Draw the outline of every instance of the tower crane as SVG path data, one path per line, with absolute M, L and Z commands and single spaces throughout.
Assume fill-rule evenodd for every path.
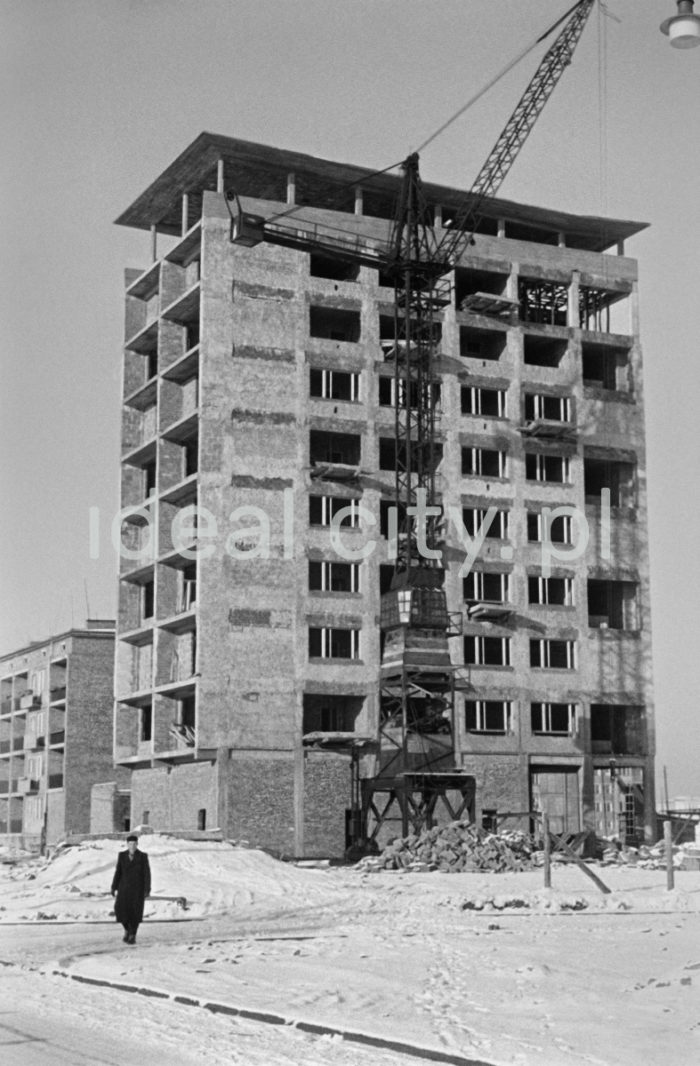
M 485 199 L 495 195 L 571 59 L 595 0 L 579 0 L 539 38 L 540 42 L 562 26 L 507 122 L 449 227 L 435 227 L 420 178 L 418 153 L 404 160 L 398 203 L 388 240 L 365 239 L 318 225 L 307 228 L 302 220 L 289 221 L 287 213 L 270 219 L 245 212 L 234 190 L 226 192 L 232 217 L 231 241 L 250 248 L 262 242 L 327 255 L 380 270 L 394 286 L 394 341 L 388 354 L 394 361 L 395 471 L 394 502 L 396 518 L 395 561 L 390 591 L 382 595 L 380 623 L 383 637 L 377 743 L 372 772 L 362 780 L 360 819 L 355 831 L 359 838 L 373 837 L 398 806 L 404 834 L 430 824 L 437 802 L 445 803 L 452 818 L 461 816 L 473 796 L 473 780 L 457 768 L 454 743 L 455 668 L 451 661 L 448 639 L 461 631 L 447 610 L 440 545 L 443 527 L 436 482 L 439 448 L 436 431 L 438 392 L 435 364 L 439 340 L 436 316 L 452 297 L 449 275 L 472 243 Z M 459 804 L 449 799 L 459 792 Z

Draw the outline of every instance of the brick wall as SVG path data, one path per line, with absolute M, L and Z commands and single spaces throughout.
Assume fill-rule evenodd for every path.
M 233 753 L 223 776 L 222 786 L 226 791 L 227 821 L 225 832 L 228 837 L 237 840 L 247 840 L 263 848 L 289 856 L 295 855 L 294 830 L 294 758 L 292 753 Z
M 308 857 L 324 857 L 341 858 L 345 851 L 345 811 L 350 805 L 351 778 L 349 757 L 322 752 L 305 752 L 304 763 L 304 854 Z
M 69 661 L 67 700 L 67 720 L 64 780 L 65 798 L 65 830 L 76 833 L 88 832 L 90 828 L 91 792 L 93 784 L 114 777 L 112 758 L 112 714 L 114 663 L 114 641 L 109 639 L 74 636 Z
M 214 768 L 209 762 L 173 767 L 170 771 L 167 767 L 134 771 L 131 783 L 131 827 L 142 824 L 144 812 L 148 812 L 147 824 L 155 830 L 173 831 L 196 830 L 198 826 L 198 816 L 201 809 L 206 810 L 206 828 L 214 828 L 218 825 L 216 776 Z
M 130 819 L 130 792 L 119 789 L 116 780 L 94 784 L 91 790 L 90 813 L 90 834 L 122 832 L 127 828 L 126 821 Z

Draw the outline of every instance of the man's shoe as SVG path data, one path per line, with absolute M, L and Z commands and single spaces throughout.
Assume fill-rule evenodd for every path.
M 129 934 L 127 933 L 125 933 L 122 939 L 123 939 L 123 941 L 128 943 L 129 941 Z
M 135 933 L 134 935 L 133 933 L 129 935 L 127 939 L 127 943 L 134 945 L 136 940 Z

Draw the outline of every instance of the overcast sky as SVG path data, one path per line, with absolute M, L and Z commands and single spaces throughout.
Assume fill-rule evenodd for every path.
M 125 0 L 0 0 L 0 129 L 2 133 L 1 378 L 1 469 L 0 654 L 84 621 L 86 614 L 111 617 L 115 611 L 115 558 L 105 551 L 97 561 L 88 556 L 88 507 L 110 517 L 118 505 L 121 344 L 123 340 L 123 268 L 148 265 L 149 237 L 114 226 L 112 221 L 203 129 L 380 169 L 402 159 L 571 5 L 565 0 Z M 667 765 L 670 793 L 700 793 L 700 707 L 696 669 L 700 651 L 699 343 L 695 326 L 700 288 L 699 122 L 700 50 L 672 50 L 658 25 L 676 10 L 675 0 L 608 0 L 606 11 L 594 9 L 574 58 L 500 192 L 507 198 L 552 208 L 649 222 L 650 228 L 627 243 L 627 253 L 639 260 L 642 341 L 645 359 L 654 649 L 658 736 L 657 776 Z M 541 56 L 541 49 L 429 147 L 420 158 L 424 179 L 469 187 Z

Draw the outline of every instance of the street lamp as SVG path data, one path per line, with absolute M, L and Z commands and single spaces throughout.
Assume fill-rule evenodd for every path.
M 678 14 L 665 20 L 660 27 L 661 32 L 668 36 L 672 46 L 676 48 L 691 48 L 700 45 L 700 16 L 693 14 L 694 0 L 677 0 Z

